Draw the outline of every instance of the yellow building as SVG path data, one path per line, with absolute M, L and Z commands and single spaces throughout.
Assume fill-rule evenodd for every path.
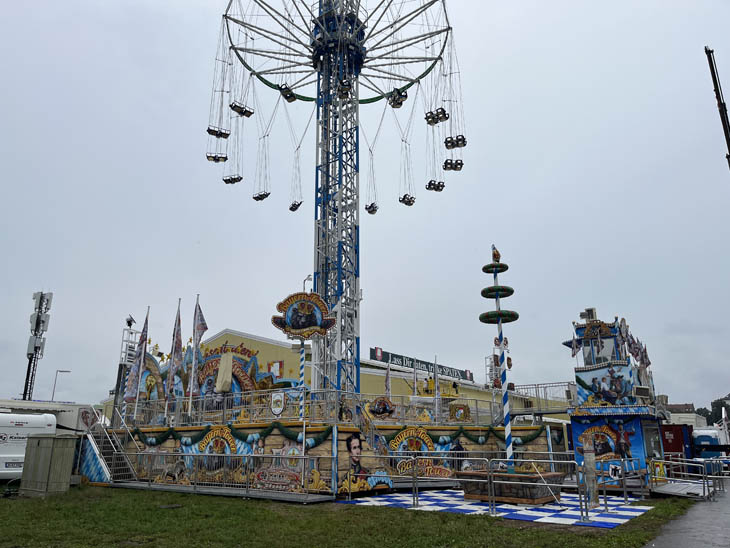
M 201 391 L 205 391 L 204 382 L 213 383 L 219 361 L 211 358 L 221 354 L 223 349 L 240 357 L 233 369 L 233 389 L 245 391 L 262 390 L 299 384 L 300 345 L 299 341 L 279 341 L 230 329 L 225 329 L 202 342 L 201 346 L 204 362 L 200 371 Z M 477 423 L 488 423 L 501 416 L 502 404 L 502 393 L 500 388 L 487 387 L 474 381 L 471 372 L 439 365 L 439 387 L 442 400 L 447 404 L 454 402 L 468 402 Z M 371 348 L 371 356 L 384 358 L 391 362 L 390 369 L 391 400 L 405 402 L 413 396 L 413 371 L 416 367 L 416 397 L 421 398 L 433 398 L 434 394 L 428 390 L 428 379 L 433 376 L 433 364 Z M 541 412 L 547 406 L 560 412 L 547 415 L 558 419 L 568 419 L 562 409 L 568 407 L 568 402 L 561 399 L 547 400 L 528 393 L 520 393 L 520 386 L 516 391 L 510 391 L 510 402 L 516 418 L 527 417 L 531 422 L 534 418 L 532 412 Z M 388 362 L 376 359 L 361 359 L 360 378 L 360 394 L 377 396 L 385 394 Z M 308 341 L 305 345 L 305 384 L 311 387 L 311 346 Z

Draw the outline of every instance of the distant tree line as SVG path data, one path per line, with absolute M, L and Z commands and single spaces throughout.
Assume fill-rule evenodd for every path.
M 726 399 L 719 399 L 712 401 L 710 410 L 704 407 L 696 409 L 697 414 L 706 418 L 709 426 L 720 422 L 722 417 L 722 408 L 724 407 L 728 416 L 730 416 L 730 404 L 726 403 Z

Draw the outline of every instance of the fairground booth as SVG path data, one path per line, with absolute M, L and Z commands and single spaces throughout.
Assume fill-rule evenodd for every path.
M 657 407 L 650 363 L 645 346 L 631 334 L 625 319 L 604 322 L 597 319 L 595 309 L 587 309 L 581 316 L 582 323 L 573 323 L 574 333 L 572 340 L 564 342 L 576 359 L 575 376 L 577 392 L 575 406 L 569 410 L 572 445 L 577 463 L 584 465 L 587 439 L 592 441 L 598 480 L 617 487 L 621 470 L 636 483 L 646 484 L 651 459 L 663 460 L 664 456 L 659 422 L 666 417 L 666 412 Z

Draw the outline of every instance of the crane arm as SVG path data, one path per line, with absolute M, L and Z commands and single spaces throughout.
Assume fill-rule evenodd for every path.
M 730 168 L 730 122 L 728 118 L 727 106 L 724 100 L 714 57 L 714 50 L 713 50 L 706 46 L 705 51 L 709 65 L 719 112 L 726 142 L 728 149 L 728 153 L 726 157 L 728 161 L 728 165 Z

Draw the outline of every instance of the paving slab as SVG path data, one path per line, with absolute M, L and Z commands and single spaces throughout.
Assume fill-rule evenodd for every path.
M 710 548 L 728 548 L 730 544 L 730 496 L 726 493 L 718 493 L 716 501 L 704 501 L 696 503 L 685 515 L 668 523 L 661 528 L 659 536 L 647 544 L 644 548 L 691 548 L 695 547 Z

